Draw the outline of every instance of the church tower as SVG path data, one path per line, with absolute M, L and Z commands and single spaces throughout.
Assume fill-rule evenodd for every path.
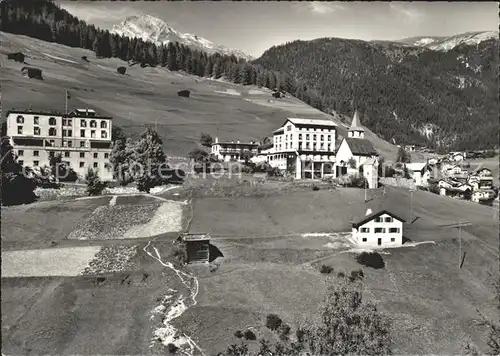
M 363 139 L 364 137 L 364 128 L 361 126 L 358 111 L 356 110 L 353 118 L 352 123 L 348 131 L 348 137 L 351 138 L 359 138 Z

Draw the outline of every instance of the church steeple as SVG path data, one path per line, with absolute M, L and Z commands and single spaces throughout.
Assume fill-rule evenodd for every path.
M 348 137 L 353 138 L 364 138 L 364 129 L 361 125 L 359 117 L 359 113 L 356 109 L 355 111 L 351 125 L 348 131 Z

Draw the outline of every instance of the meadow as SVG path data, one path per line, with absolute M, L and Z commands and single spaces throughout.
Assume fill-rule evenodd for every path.
M 205 132 L 222 140 L 247 141 L 261 139 L 283 124 L 287 117 L 297 117 L 325 119 L 333 119 L 338 125 L 338 133 L 345 136 L 346 128 L 342 122 L 350 123 L 351 118 L 338 114 L 328 115 L 313 108 L 294 98 L 273 99 L 269 90 L 250 86 L 243 86 L 206 78 L 200 78 L 177 72 L 171 72 L 161 67 L 154 68 L 135 66 L 130 67 L 122 60 L 97 58 L 91 51 L 41 41 L 23 36 L 0 33 L 2 46 L 0 50 L 2 91 L 2 117 L 11 109 L 24 109 L 65 111 L 65 90 L 69 91 L 68 109 L 89 107 L 95 109 L 102 115 L 112 116 L 114 123 L 124 128 L 126 132 L 134 136 L 143 131 L 146 124 L 155 127 L 163 139 L 166 155 L 185 157 L 190 150 L 198 145 L 201 132 Z M 396 158 L 397 148 L 368 131 L 366 135 L 371 139 L 375 146 L 389 161 Z M 21 76 L 21 68 L 26 65 L 43 69 L 44 80 L 40 81 Z M 18 51 L 26 53 L 26 64 L 8 61 L 5 54 Z M 178 97 L 177 92 L 184 89 L 190 90 L 191 94 L 189 98 Z M 128 67 L 125 75 L 117 74 L 116 69 L 120 66 Z M 88 62 L 83 60 L 82 56 L 87 56 Z

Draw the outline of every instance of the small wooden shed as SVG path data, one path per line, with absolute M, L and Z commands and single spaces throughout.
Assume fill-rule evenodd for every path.
M 8 59 L 10 60 L 14 60 L 18 62 L 24 63 L 25 59 L 25 55 L 23 53 L 19 52 L 14 52 L 16 53 L 9 53 L 8 55 Z
M 184 97 L 188 97 L 189 99 L 190 95 L 190 91 L 188 90 L 182 90 L 178 92 L 178 96 Z
M 180 236 L 181 240 L 185 245 L 187 256 L 187 263 L 208 263 L 210 255 L 210 236 L 206 233 L 185 233 Z

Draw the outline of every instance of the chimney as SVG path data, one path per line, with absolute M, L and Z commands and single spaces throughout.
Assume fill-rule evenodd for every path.
M 219 141 L 217 136 L 215 139 L 215 143 L 218 143 Z
M 372 214 L 372 210 L 369 208 L 368 208 L 365 215 L 367 216 L 371 214 Z
M 86 116 L 88 116 L 88 108 L 86 108 Z
M 240 140 L 237 140 L 238 145 L 240 142 Z
M 231 142 L 232 143 L 234 143 L 233 139 Z

